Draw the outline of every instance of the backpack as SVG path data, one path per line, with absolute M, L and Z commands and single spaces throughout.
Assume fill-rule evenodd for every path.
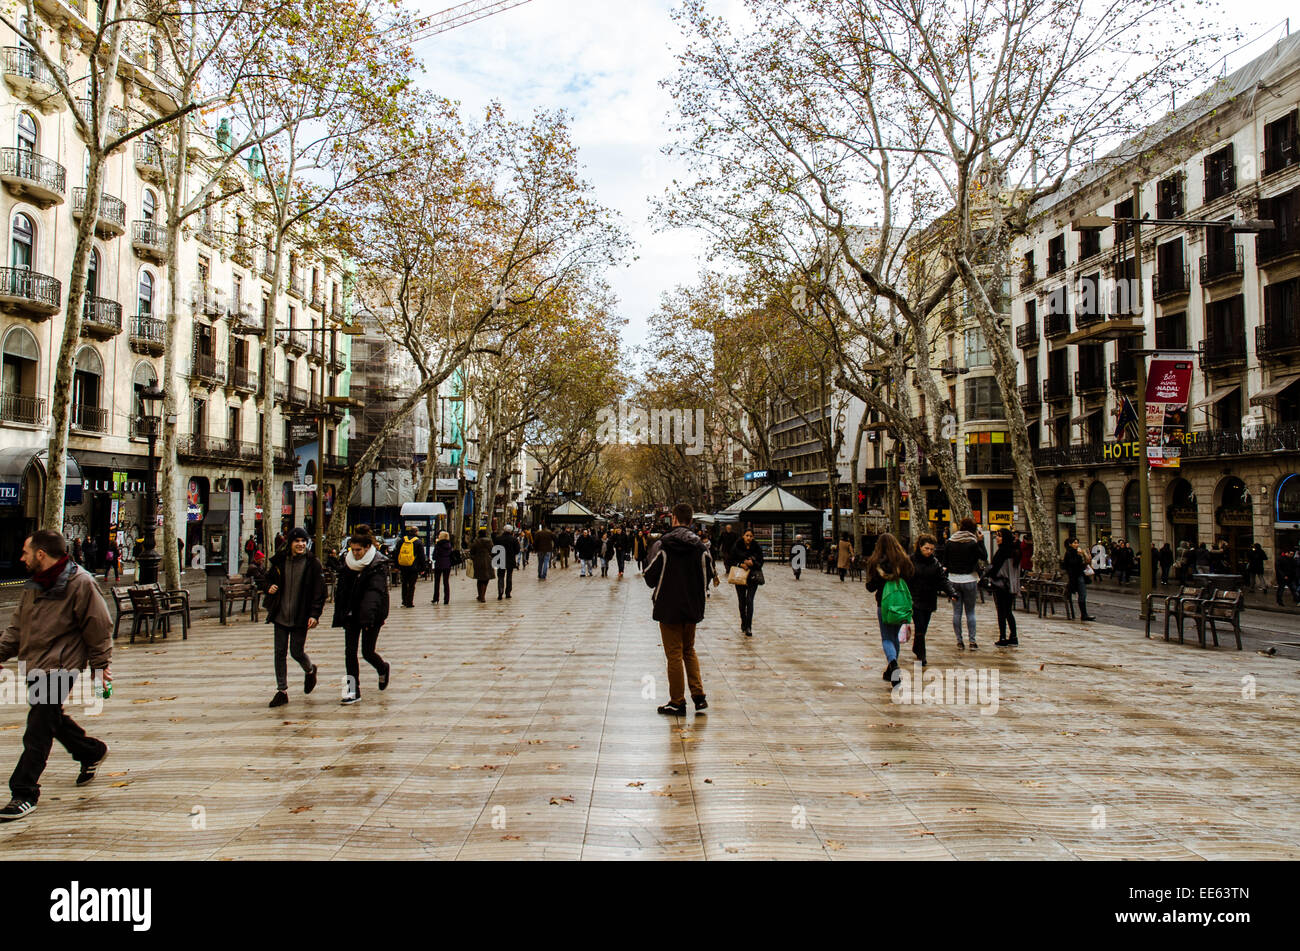
M 414 539 L 404 539 L 398 557 L 398 565 L 402 567 L 409 567 L 414 565 L 415 559 Z
M 450 554 L 450 562 L 452 565 L 457 567 L 462 565 L 465 561 L 463 552 L 459 549 L 453 548 Z
M 910 590 L 906 582 L 900 579 L 896 579 L 886 582 L 882 591 L 881 606 L 881 616 L 884 623 L 893 625 L 905 623 L 911 620 L 913 615 L 913 603 Z

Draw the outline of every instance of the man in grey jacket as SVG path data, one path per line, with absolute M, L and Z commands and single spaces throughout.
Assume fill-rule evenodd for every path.
M 25 540 L 22 553 L 23 562 L 31 576 L 11 623 L 0 639 L 0 663 L 16 656 L 26 672 L 29 711 L 21 758 L 10 780 L 11 800 L 0 812 L 2 823 L 23 819 L 35 809 L 40 792 L 39 779 L 46 766 L 53 742 L 56 738 L 82 766 L 76 783 L 79 787 L 93 780 L 109 749 L 104 742 L 90 737 L 62 709 L 79 672 L 90 666 L 94 687 L 97 691 L 111 681 L 111 626 L 107 607 L 92 576 L 69 559 L 64 536 L 52 530 L 39 530 Z

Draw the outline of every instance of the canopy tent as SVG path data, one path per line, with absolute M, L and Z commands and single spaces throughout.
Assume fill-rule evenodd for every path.
M 401 506 L 401 515 L 404 520 L 424 520 L 446 516 L 447 512 L 445 504 L 437 502 L 407 502 Z
M 549 524 L 577 523 L 584 523 L 594 521 L 597 517 L 594 512 L 575 500 L 568 500 L 555 508 L 544 521 Z

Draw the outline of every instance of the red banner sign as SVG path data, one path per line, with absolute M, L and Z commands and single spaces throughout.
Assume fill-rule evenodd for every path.
M 1193 367 L 1192 361 L 1185 358 L 1166 358 L 1157 354 L 1152 357 L 1148 372 L 1146 399 L 1147 403 L 1170 403 L 1186 405 L 1189 399 Z

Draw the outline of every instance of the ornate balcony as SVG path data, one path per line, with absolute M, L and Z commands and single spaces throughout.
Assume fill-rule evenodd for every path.
M 261 316 L 253 313 L 245 304 L 243 307 L 232 309 L 230 313 L 231 332 L 237 335 L 246 336 L 260 336 L 264 331 L 265 327 Z
M 1190 292 L 1190 266 L 1184 265 L 1181 269 L 1175 268 L 1158 270 L 1153 277 L 1153 300 L 1157 302 L 1186 295 Z
M 288 352 L 302 354 L 306 352 L 310 346 L 310 338 L 308 334 L 298 330 L 290 330 L 285 336 L 283 343 L 284 349 Z
M 1277 318 L 1267 315 L 1264 323 L 1255 329 L 1256 353 L 1260 360 L 1282 360 L 1287 361 L 1300 354 L 1300 316 L 1293 313 Z
M 129 121 L 127 113 L 119 107 L 111 106 L 108 111 L 106 118 L 107 131 L 110 139 L 116 139 L 127 131 Z M 76 101 L 76 112 L 84 121 L 87 128 L 92 128 L 94 119 L 94 109 L 92 101 L 87 98 L 81 98 Z M 81 135 L 81 129 L 79 125 L 77 130 Z M 113 151 L 119 151 L 120 147 Z
M 63 97 L 59 92 L 57 82 L 52 71 L 34 50 L 24 47 L 5 47 L 3 51 L 3 69 L 5 82 L 16 94 L 33 103 L 46 114 L 66 106 Z M 60 78 L 67 84 L 67 73 L 60 67 L 54 67 Z
M 1072 395 L 1070 378 L 1064 374 L 1050 375 L 1043 380 L 1043 399 L 1049 403 L 1055 403 L 1069 400 Z
M 1300 218 L 1276 221 L 1274 229 L 1259 233 L 1256 237 L 1256 257 L 1258 265 L 1269 265 L 1283 262 L 1300 254 Z
M 195 354 L 190 378 L 201 383 L 224 385 L 226 381 L 226 367 L 224 361 L 218 361 L 211 355 Z
M 1225 336 L 1209 330 L 1200 344 L 1200 365 L 1202 370 L 1219 371 L 1242 366 L 1246 363 L 1246 338 L 1244 333 Z
M 82 335 L 105 339 L 115 336 L 122 332 L 122 311 L 119 302 L 97 297 L 88 297 L 84 300 Z
M 1018 348 L 1023 349 L 1030 349 L 1039 345 L 1038 323 L 1036 318 L 1018 326 L 1016 330 L 1016 343 Z
M 305 299 L 305 283 L 302 275 L 291 275 L 287 283 L 287 293 L 292 296 L 301 300 Z
M 1027 410 L 1033 409 L 1035 410 L 1040 407 L 1042 402 L 1039 385 L 1037 381 L 1033 381 L 1028 383 L 1022 384 L 1018 388 L 1020 400 L 1023 407 Z
M 40 321 L 60 311 L 61 305 L 61 283 L 55 278 L 24 268 L 0 268 L 0 304 L 5 304 Z
M 4 393 L 0 395 L 0 422 L 13 423 L 25 426 L 39 427 L 46 425 L 46 398 L 31 395 Z
M 0 178 L 15 196 L 26 198 L 42 208 L 61 203 L 65 200 L 66 173 L 64 167 L 57 162 L 26 149 L 6 148 L 0 150 Z
M 1080 397 L 1087 398 L 1105 394 L 1107 384 L 1105 374 L 1100 366 L 1094 367 L 1084 367 L 1075 372 L 1075 391 Z
M 166 326 L 165 321 L 155 318 L 150 315 L 137 315 L 132 319 L 129 341 L 131 351 L 157 356 L 164 352 Z
M 319 364 L 324 362 L 324 343 L 321 335 L 313 333 L 310 338 L 310 342 L 308 355 L 308 359 Z
M 1054 340 L 1068 335 L 1071 330 L 1069 312 L 1063 313 L 1049 313 L 1044 316 L 1044 336 L 1049 340 Z
M 1137 374 L 1135 359 L 1131 358 L 1111 362 L 1109 375 L 1112 388 L 1119 388 L 1136 386 Z
M 244 267 L 248 268 L 252 268 L 252 244 L 245 238 L 241 239 L 237 237 L 233 248 L 230 254 L 230 259 L 234 262 Z
M 258 371 L 247 366 L 232 363 L 230 368 L 229 385 L 237 391 L 249 394 L 256 393 L 258 389 Z
M 140 176 L 156 183 L 161 182 L 163 178 L 163 152 L 161 146 L 156 142 L 137 139 L 134 148 L 135 167 Z
M 1243 273 L 1243 253 L 1240 245 L 1229 249 L 1222 249 L 1208 253 L 1200 258 L 1200 282 L 1203 287 L 1222 282 L 1240 279 Z
M 309 394 L 306 388 L 293 385 L 287 387 L 286 403 L 291 406 L 305 408 L 308 404 L 308 400 Z
M 101 435 L 108 433 L 110 420 L 109 411 L 103 408 L 73 403 L 70 408 L 70 423 L 71 429 L 81 432 Z
M 102 237 L 117 237 L 126 231 L 126 207 L 124 202 L 118 198 L 102 192 L 95 224 L 95 230 Z M 74 218 L 80 219 L 83 215 L 88 191 L 83 187 L 73 189 L 73 205 L 72 210 Z
M 132 246 L 138 256 L 161 263 L 166 260 L 168 253 L 167 230 L 162 224 L 148 220 L 135 220 L 132 225 Z

